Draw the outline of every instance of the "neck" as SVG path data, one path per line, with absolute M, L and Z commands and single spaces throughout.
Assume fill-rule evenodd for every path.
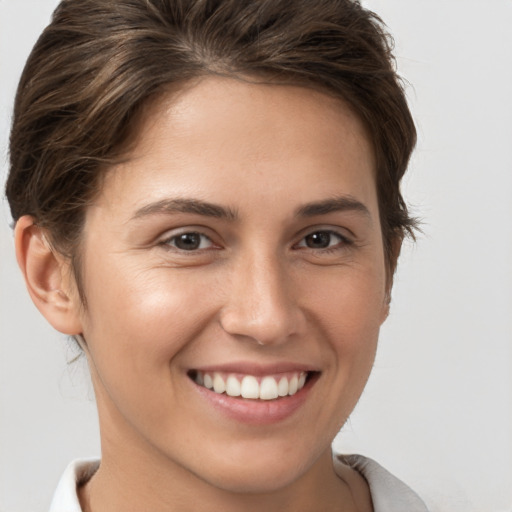
M 162 512 L 210 512 L 215 509 L 225 512 L 254 512 L 264 510 L 268 512 L 304 512 L 312 510 L 354 512 L 371 511 L 371 499 L 361 476 L 351 473 L 350 468 L 340 477 L 334 473 L 330 451 L 322 455 L 315 465 L 297 480 L 285 487 L 271 492 L 252 493 L 234 492 L 216 487 L 205 481 L 181 467 L 169 462 L 162 464 L 149 459 L 145 453 L 126 461 L 123 457 L 112 458 L 108 450 L 104 450 L 101 466 L 91 480 L 78 490 L 83 512 L 104 512 L 121 509 L 125 512 L 138 512 L 142 510 L 152 510 Z

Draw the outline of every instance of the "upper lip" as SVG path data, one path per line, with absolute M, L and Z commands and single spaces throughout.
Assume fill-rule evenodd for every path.
M 261 376 L 275 374 L 291 372 L 297 371 L 302 372 L 316 372 L 320 370 L 310 364 L 289 362 L 278 362 L 270 364 L 261 364 L 245 361 L 240 361 L 236 362 L 232 362 L 215 365 L 202 366 L 193 368 L 193 370 L 199 371 L 205 373 L 212 372 L 235 373 L 257 376 Z

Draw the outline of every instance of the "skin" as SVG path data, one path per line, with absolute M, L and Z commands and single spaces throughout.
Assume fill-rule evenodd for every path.
M 344 103 L 314 90 L 294 86 L 252 84 L 232 79 L 207 78 L 150 106 L 142 119 L 137 140 L 124 163 L 109 170 L 98 198 L 87 211 L 82 244 L 84 286 L 88 308 L 81 307 L 67 261 L 50 248 L 30 217 L 19 219 L 16 232 L 18 258 L 34 302 L 55 328 L 69 334 L 83 333 L 99 411 L 103 460 L 97 473 L 79 492 L 84 510 L 225 511 L 253 510 L 282 511 L 372 511 L 371 500 L 364 478 L 347 467 L 340 478 L 333 472 L 330 444 L 354 408 L 367 380 L 374 360 L 379 330 L 388 313 L 388 288 L 377 199 L 373 151 L 362 123 Z M 205 401 L 187 374 L 188 370 L 242 361 L 262 366 L 279 364 L 306 365 L 319 373 L 303 404 L 285 419 L 269 424 L 244 423 L 227 416 Z M 160 207 L 175 199 L 209 202 L 222 207 L 229 215 L 220 217 Z M 188 251 L 177 248 L 177 234 L 201 232 L 201 247 Z M 313 233 L 326 233 L 327 247 L 310 246 Z M 307 205 L 330 202 L 331 211 L 304 211 Z

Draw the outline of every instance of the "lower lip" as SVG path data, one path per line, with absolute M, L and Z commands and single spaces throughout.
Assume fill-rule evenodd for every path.
M 246 399 L 239 397 L 232 397 L 224 393 L 220 394 L 201 386 L 190 380 L 191 383 L 204 399 L 215 408 L 228 417 L 242 423 L 257 425 L 266 425 L 278 423 L 292 416 L 306 401 L 312 387 L 317 379 L 315 374 L 308 380 L 303 388 L 293 395 L 280 398 L 273 400 L 266 400 Z

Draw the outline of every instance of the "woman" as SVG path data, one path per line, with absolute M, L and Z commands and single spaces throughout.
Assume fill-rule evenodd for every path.
M 87 356 L 98 404 L 102 449 L 102 460 L 75 462 L 68 468 L 56 492 L 51 511 L 154 510 L 271 510 L 426 511 L 419 497 L 374 462 L 355 455 L 332 458 L 331 442 L 354 408 L 366 382 L 374 359 L 379 329 L 388 314 L 392 279 L 402 240 L 414 227 L 398 188 L 415 141 L 415 128 L 393 66 L 387 37 L 377 17 L 349 0 L 270 1 L 106 0 L 63 1 L 34 49 L 19 84 L 11 138 L 11 169 L 6 188 L 15 226 L 17 257 L 34 303 L 54 328 L 75 338 Z

